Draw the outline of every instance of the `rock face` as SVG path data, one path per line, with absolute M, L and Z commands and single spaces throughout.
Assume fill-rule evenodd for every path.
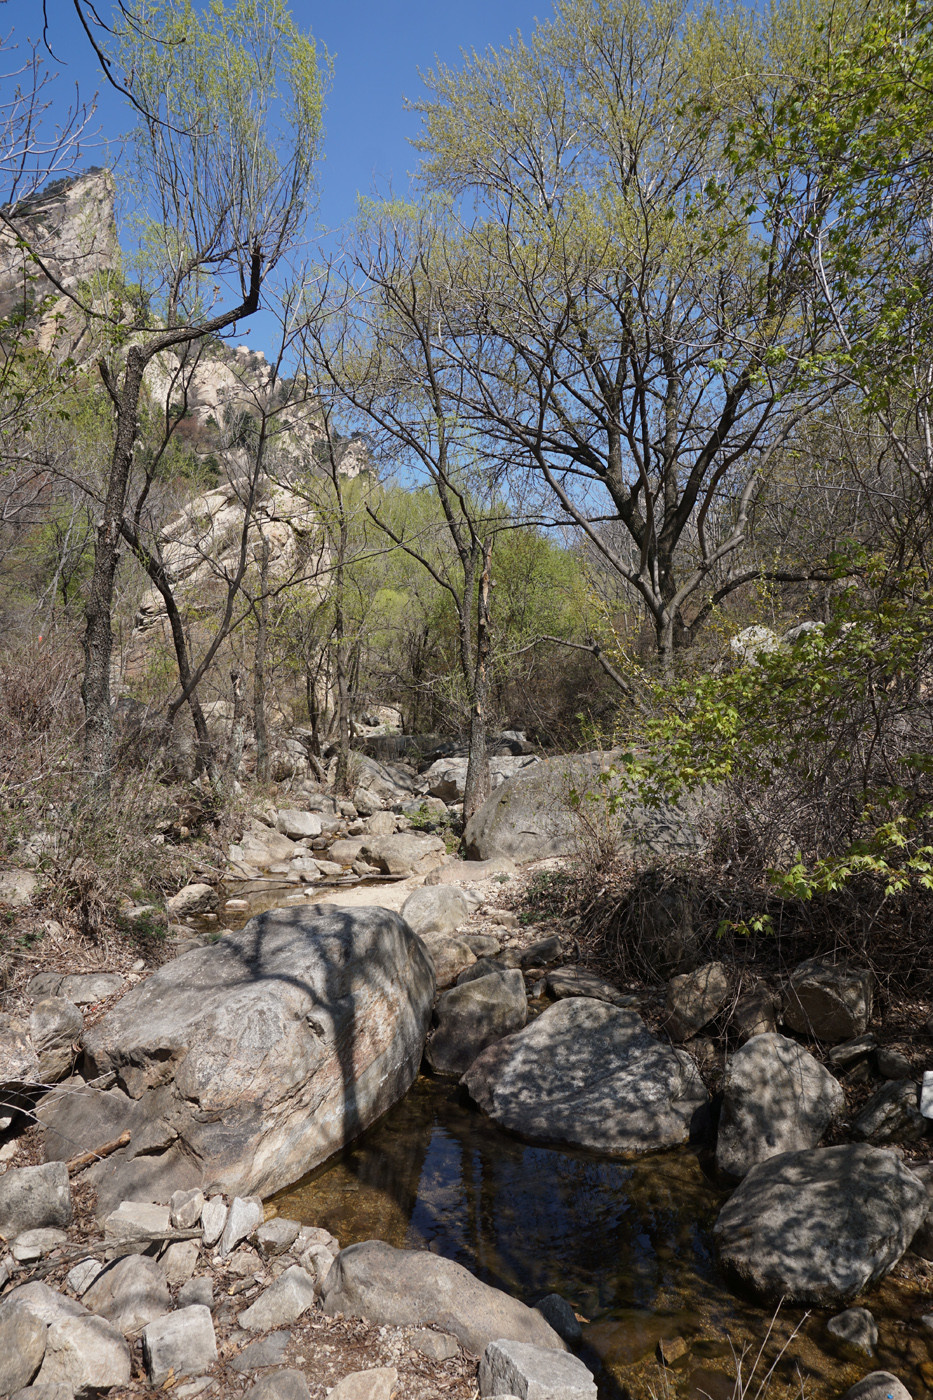
M 784 1021 L 792 1030 L 824 1042 L 835 1044 L 860 1036 L 867 1030 L 872 1008 L 871 974 L 866 970 L 838 966 L 820 959 L 810 959 L 798 966 L 791 975 L 785 1000 Z
M 436 1009 L 437 1026 L 426 1043 L 426 1057 L 437 1074 L 462 1075 L 483 1049 L 525 1025 L 528 1013 L 523 976 L 518 969 L 496 971 L 454 987 L 440 996 Z
M 474 1062 L 463 1081 L 474 1100 L 499 1124 L 535 1140 L 569 1142 L 610 1155 L 637 1154 L 675 1146 L 687 1141 L 695 1112 L 708 1101 L 706 1091 L 693 1059 L 685 1052 L 666 1046 L 652 1036 L 637 1013 L 588 998 L 570 998 L 554 1004 L 525 1029 L 488 1048 Z
M 468 858 L 481 861 L 504 855 L 518 862 L 571 854 L 576 850 L 578 820 L 570 801 L 571 792 L 594 790 L 597 775 L 609 766 L 612 755 L 594 753 L 544 760 L 503 783 L 468 822 L 463 840 Z M 643 855 L 695 853 L 700 843 L 686 813 L 673 809 L 648 809 L 633 798 L 626 812 L 627 841 L 631 849 Z
M 174 1189 L 195 1186 L 241 1195 L 269 1193 L 293 1181 L 357 1135 L 406 1091 L 417 1073 L 434 995 L 434 973 L 420 944 L 397 914 L 376 907 L 322 911 L 283 909 L 258 916 L 241 931 L 173 960 L 122 999 L 85 1037 L 85 1055 L 93 1075 L 116 1071 L 120 1094 L 112 1123 L 143 1128 L 143 1142 L 134 1133 L 133 1159 L 117 1154 L 92 1170 L 110 1198 L 132 1198 L 140 1169 L 146 1150 L 160 1154 L 168 1147 L 184 1158 L 187 1168 L 174 1179 L 170 1164 L 158 1155 L 149 1160 L 166 1202 Z M 41 1117 L 50 1130 L 69 1115 L 67 1094 L 46 1102 Z
M 103 270 L 118 268 L 121 262 L 114 217 L 114 179 L 109 171 L 97 168 L 75 177 L 52 182 L 15 210 L 15 220 L 61 284 L 69 288 Z M 15 244 L 12 232 L 5 226 L 0 239 L 0 316 L 7 317 L 14 309 L 22 309 L 24 272 L 27 277 L 31 297 L 37 299 L 52 294 L 60 308 L 60 300 L 54 286 Z
M 814 1147 L 832 1120 L 843 1111 L 846 1102 L 840 1085 L 826 1069 L 798 1043 L 778 1034 L 762 1034 L 751 1039 L 728 1060 L 723 1085 L 723 1099 L 716 1149 L 717 1164 L 723 1172 L 743 1178 L 754 1165 L 779 1154 Z
M 722 1263 L 767 1302 L 830 1304 L 849 1301 L 867 1286 L 885 1276 L 909 1246 L 929 1207 L 925 1186 L 891 1151 L 857 1145 L 785 1153 L 753 1167 L 721 1212 L 714 1231 Z
M 425 1252 L 398 1250 L 380 1241 L 370 1241 L 345 1248 L 338 1256 L 321 1288 L 325 1314 L 332 1316 L 338 1311 L 380 1325 L 414 1327 L 432 1324 L 455 1335 L 465 1349 L 479 1356 L 490 1341 L 503 1338 L 561 1351 L 565 1349 L 562 1340 L 538 1312 L 497 1289 L 487 1286 L 456 1262 Z

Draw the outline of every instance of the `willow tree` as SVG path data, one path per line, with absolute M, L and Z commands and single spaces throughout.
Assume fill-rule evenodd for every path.
M 449 358 L 456 356 L 463 378 L 461 410 L 550 491 L 560 511 L 648 610 L 664 665 L 718 603 L 759 571 L 742 558 L 756 493 L 795 425 L 833 393 L 832 380 L 812 374 L 829 334 L 826 319 L 816 315 L 797 227 L 785 219 L 763 224 L 752 207 L 750 174 L 735 157 L 736 134 L 752 100 L 798 62 L 814 30 L 744 10 L 722 13 L 677 0 L 560 0 L 553 20 L 499 52 L 470 56 L 459 71 L 441 66 L 427 76 L 428 95 L 414 106 L 422 115 L 422 187 L 451 201 L 474 272 L 473 286 L 436 330 Z
M 315 168 L 322 134 L 323 74 L 312 37 L 301 33 L 282 0 L 217 0 L 204 10 L 170 0 L 143 0 L 113 32 L 108 71 L 129 94 L 136 124 L 127 141 L 128 178 L 138 212 L 136 233 L 141 282 L 130 297 L 120 276 L 96 287 L 92 301 L 61 285 L 58 290 L 78 303 L 95 328 L 102 348 L 98 368 L 113 410 L 113 443 L 104 502 L 96 528 L 93 574 L 87 599 L 84 650 L 85 761 L 91 785 L 106 790 L 112 755 L 110 675 L 112 648 L 111 615 L 129 481 L 138 436 L 144 373 L 157 355 L 170 351 L 183 363 L 194 347 L 257 312 L 263 283 L 301 236 L 314 191 Z

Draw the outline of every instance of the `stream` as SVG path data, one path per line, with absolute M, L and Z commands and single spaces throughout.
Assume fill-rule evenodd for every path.
M 892 1370 L 918 1398 L 933 1389 L 933 1366 L 918 1318 L 933 1308 L 928 1285 L 890 1278 L 856 1300 L 874 1314 L 881 1335 L 874 1358 L 847 1354 L 825 1333 L 825 1322 L 835 1311 L 783 1307 L 776 1317 L 728 1285 L 716 1266 L 711 1230 L 726 1195 L 706 1174 L 700 1156 L 686 1149 L 624 1161 L 608 1160 L 580 1151 L 530 1144 L 500 1129 L 471 1105 L 454 1081 L 420 1076 L 405 1098 L 346 1150 L 273 1200 L 279 1214 L 328 1229 L 345 1245 L 377 1237 L 397 1247 L 429 1249 L 463 1264 L 484 1280 L 532 1304 L 547 1292 L 560 1292 L 585 1321 L 582 1355 L 597 1374 L 602 1400 L 732 1400 L 738 1357 L 746 1380 L 764 1343 L 749 1400 L 768 1369 L 775 1364 L 767 1400 L 799 1400 L 802 1391 L 811 1400 L 837 1400 L 849 1386 L 873 1369 Z M 673 1364 L 661 1369 L 656 1358 L 659 1342 Z M 285 902 L 262 897 L 263 908 Z

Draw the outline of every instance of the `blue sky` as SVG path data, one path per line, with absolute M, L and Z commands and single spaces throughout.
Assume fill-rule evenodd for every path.
M 292 0 L 293 17 L 334 55 L 334 79 L 326 116 L 326 158 L 321 169 L 320 218 L 331 229 L 353 216 L 357 193 L 369 194 L 375 181 L 383 188 L 389 179 L 398 193 L 403 191 L 417 159 L 408 142 L 418 129 L 417 116 L 404 111 L 404 100 L 421 94 L 418 70 L 432 66 L 435 56 L 456 65 L 461 49 L 500 47 L 519 29 L 529 34 L 537 15 L 547 19 L 552 13 L 550 0 L 471 0 L 466 4 L 442 0 Z M 52 46 L 60 61 L 54 94 L 64 107 L 78 83 L 82 98 L 101 90 L 95 127 L 112 141 L 131 123 L 117 94 L 101 86 L 96 61 L 74 15 L 71 0 L 48 0 Z M 0 0 L 0 31 L 19 40 L 41 33 L 41 0 Z M 106 151 L 100 141 L 87 143 L 87 164 L 105 163 Z M 101 14 L 107 14 L 107 0 L 97 0 Z

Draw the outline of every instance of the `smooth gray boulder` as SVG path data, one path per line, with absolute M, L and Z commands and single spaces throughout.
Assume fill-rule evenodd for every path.
M 714 1230 L 721 1263 L 769 1303 L 785 1302 L 830 1305 L 848 1301 L 889 1272 L 910 1245 L 928 1210 L 926 1186 L 892 1152 L 863 1144 L 790 1152 L 770 1159 L 752 1168 L 722 1209 Z
M 684 1051 L 665 1045 L 652 1036 L 638 1013 L 586 998 L 568 998 L 550 1007 L 525 1028 L 483 1051 L 462 1080 L 475 1102 L 500 1125 L 534 1140 L 571 1143 L 610 1155 L 644 1153 L 680 1145 L 688 1140 L 694 1115 L 707 1101 L 707 1092 L 693 1059 Z
M 212 1365 L 218 1357 L 213 1321 L 208 1307 L 193 1305 L 178 1310 L 149 1324 L 142 1332 L 143 1355 L 150 1383 L 156 1386 L 161 1386 L 172 1372 L 177 1380 L 184 1376 L 199 1374 Z
M 171 1311 L 173 1305 L 163 1270 L 155 1260 L 138 1254 L 131 1254 L 118 1259 L 104 1268 L 83 1295 L 83 1302 L 90 1311 L 104 1318 L 125 1335 L 134 1334 L 149 1323 Z
M 426 1058 L 437 1074 L 460 1075 L 467 1070 L 480 1052 L 503 1037 L 522 1028 L 527 1023 L 528 1009 L 523 976 L 518 969 L 500 969 L 456 986 L 442 994 L 435 1009 L 437 1026 L 428 1038 L 425 1049 Z
M 455 1335 L 465 1349 L 478 1356 L 490 1342 L 500 1338 L 526 1342 L 559 1351 L 564 1350 L 564 1342 L 537 1311 L 481 1281 L 458 1263 L 429 1252 L 398 1250 L 380 1241 L 368 1241 L 342 1250 L 324 1282 L 321 1294 L 327 1316 L 339 1312 L 385 1326 L 416 1327 L 432 1325 Z
M 149 1166 L 164 1201 L 177 1189 L 196 1188 L 239 1196 L 267 1195 L 289 1184 L 353 1139 L 407 1091 L 418 1071 L 435 991 L 433 970 L 421 944 L 397 913 L 376 907 L 330 909 L 283 909 L 263 913 L 237 932 L 171 961 L 128 994 L 84 1036 L 85 1056 L 91 1076 L 115 1072 L 119 1092 L 115 1126 L 141 1125 L 146 1136 L 89 1170 L 88 1177 L 112 1199 L 132 1195 L 121 1183 L 138 1181 L 141 1168 Z M 69 1094 L 48 1096 L 39 1115 L 49 1131 L 75 1112 Z
M 602 792 L 598 775 L 608 770 L 615 755 L 597 752 L 559 757 L 538 762 L 501 784 L 469 821 L 464 834 L 464 847 L 468 858 L 483 861 L 504 855 L 520 863 L 547 857 L 574 854 L 580 838 L 580 820 L 575 809 L 573 793 Z M 701 843 L 687 812 L 670 807 L 648 808 L 633 795 L 624 805 L 623 839 L 627 849 L 642 856 L 696 853 Z
M 481 1397 L 494 1397 L 511 1394 L 523 1400 L 597 1400 L 597 1388 L 592 1375 L 582 1361 L 568 1353 L 559 1356 L 536 1345 L 499 1339 L 488 1343 L 481 1359 L 478 1378 Z
M 25 1231 L 49 1227 L 66 1227 L 71 1224 L 73 1213 L 71 1189 L 65 1162 L 49 1162 L 37 1166 L 7 1169 L 0 1177 L 0 1235 L 9 1242 Z
M 912 1400 L 911 1394 L 898 1378 L 886 1371 L 874 1371 L 846 1391 L 840 1400 Z
M 582 1326 L 571 1304 L 561 1294 L 551 1293 L 537 1300 L 534 1306 L 565 1341 L 573 1347 L 582 1339 Z
M 814 1147 L 830 1124 L 845 1109 L 844 1091 L 832 1075 L 798 1043 L 776 1033 L 755 1035 L 728 1059 L 723 1082 L 723 1097 L 715 1154 L 719 1169 L 735 1177 L 744 1177 L 753 1165 L 779 1154 Z
M 401 915 L 416 934 L 422 937 L 427 934 L 451 934 L 465 923 L 481 902 L 481 898 L 454 885 L 422 886 L 413 891 L 401 908 Z
M 833 963 L 825 959 L 812 958 L 797 966 L 791 974 L 786 991 L 783 1015 L 784 1022 L 794 1031 L 831 1044 L 847 1041 L 860 1036 L 867 1030 L 872 1008 L 872 978 L 868 970 Z

